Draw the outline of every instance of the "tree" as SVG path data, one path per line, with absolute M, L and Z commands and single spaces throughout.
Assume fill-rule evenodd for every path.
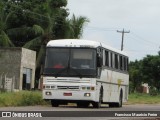
M 40 69 L 43 58 L 45 51 L 46 44 L 51 40 L 55 39 L 74 38 L 80 38 L 80 37 L 82 34 L 82 30 L 85 23 L 88 22 L 87 18 L 83 17 L 79 17 L 76 19 L 77 18 L 73 15 L 72 19 L 67 19 L 68 13 L 66 9 L 62 8 L 63 7 L 66 5 L 66 0 L 58 1 L 52 0 L 45 4 L 46 13 L 43 13 L 43 16 L 41 16 L 41 21 L 43 22 L 38 22 L 38 23 L 42 28 L 44 32 L 44 33 L 36 37 L 25 44 L 24 47 L 34 50 L 37 48 L 36 50 L 38 55 L 37 56 L 37 63 L 36 61 L 37 71 L 36 69 L 37 80 L 40 76 Z M 38 12 L 38 8 L 36 11 Z M 52 13 L 56 13 L 56 15 L 54 14 Z M 50 12 L 51 11 L 53 12 Z
M 142 63 L 143 75 L 144 75 L 143 77 L 143 81 L 145 81 L 149 83 L 150 85 L 151 86 L 152 86 L 158 89 L 159 91 L 160 89 L 160 56 L 158 55 L 154 56 L 148 55 L 148 56 L 144 58 Z
M 17 47 L 23 47 L 37 51 L 36 74 L 38 80 L 40 72 L 40 67 L 42 62 L 46 44 L 51 40 L 57 39 L 70 38 L 79 38 L 82 36 L 83 28 L 86 22 L 88 22 L 87 18 L 81 16 L 76 18 L 74 14 L 72 18 L 71 19 L 67 18 L 69 14 L 67 9 L 65 7 L 67 4 L 67 0 L 7 0 L 9 1 L 2 0 L 4 4 L 4 6 L 2 7 L 7 15 L 10 15 L 10 17 L 5 24 L 6 26 L 7 24 L 6 34 L 12 43 Z
M 131 62 L 130 63 L 130 68 L 129 72 L 130 76 L 130 81 L 132 85 L 133 83 L 134 88 L 135 88 L 141 85 L 141 83 L 148 83 L 152 88 L 156 88 L 159 92 L 160 90 L 160 56 L 158 55 L 152 56 L 154 55 L 147 55 L 146 57 L 139 61 Z
M 35 11 L 38 13 L 37 16 L 38 14 L 37 18 L 41 21 L 37 21 L 37 25 L 38 24 L 40 25 L 44 32 L 42 34 L 27 42 L 23 47 L 38 51 L 37 52 L 37 56 L 36 67 L 37 67 L 36 72 L 37 80 L 40 76 L 39 73 L 40 75 L 41 63 L 42 63 L 46 44 L 50 41 L 48 40 L 54 39 L 57 35 L 54 31 L 55 28 L 59 25 L 61 25 L 61 21 L 65 20 L 65 19 L 68 15 L 67 11 L 63 8 L 61 7 L 65 7 L 66 3 L 66 0 L 60 0 L 59 2 L 54 0 L 48 0 L 50 1 L 46 1 L 43 5 L 37 7 Z M 39 8 L 43 8 L 43 12 L 41 9 Z M 60 31 L 62 31 L 61 28 Z
M 3 47 L 10 47 L 14 46 L 14 45 L 7 34 L 6 33 L 6 32 L 8 29 L 7 23 L 9 18 L 11 17 L 9 16 L 13 13 L 11 12 L 7 14 L 6 14 L 4 9 L 4 5 L 1 1 L 0 3 L 0 46 Z
M 134 62 L 130 62 L 129 67 L 130 68 L 129 71 L 130 81 L 130 85 L 132 85 L 132 87 L 130 87 L 130 92 L 133 92 L 137 90 L 141 84 L 142 83 L 142 79 L 141 66 L 141 61 L 137 61 L 137 60 Z
M 82 35 L 84 26 L 86 22 L 90 22 L 89 21 L 86 17 L 82 17 L 82 16 L 76 18 L 75 15 L 73 15 L 71 20 L 70 20 L 72 28 L 73 34 L 73 38 L 78 38 L 79 39 Z
M 74 14 L 71 19 L 67 19 L 61 24 L 56 26 L 56 27 L 54 32 L 56 33 L 55 39 L 61 39 L 65 38 L 72 39 L 78 39 L 82 37 L 83 29 L 86 23 L 90 21 L 85 17 L 81 16 L 77 17 L 76 18 Z

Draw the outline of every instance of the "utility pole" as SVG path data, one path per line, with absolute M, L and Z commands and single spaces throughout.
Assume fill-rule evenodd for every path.
M 124 31 L 124 29 L 121 31 L 117 30 L 117 32 L 122 33 L 122 38 L 121 47 L 121 51 L 123 51 L 123 45 L 124 37 L 124 33 L 130 33 L 130 31 Z

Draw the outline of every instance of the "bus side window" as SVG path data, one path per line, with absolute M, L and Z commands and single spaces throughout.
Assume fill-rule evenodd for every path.
M 127 67 L 126 61 L 126 57 L 124 57 L 124 71 L 128 70 L 126 69 Z
M 120 56 L 120 70 L 123 70 L 123 58 L 124 57 Z
M 127 64 L 126 62 L 127 66 L 126 70 L 129 71 L 129 64 L 128 66 L 129 62 L 128 58 L 126 58 L 126 60 Z
M 103 60 L 101 56 L 97 54 L 97 67 L 102 67 L 103 63 Z
M 118 69 L 118 54 L 115 54 L 114 60 L 115 58 L 114 62 L 115 60 L 115 68 Z
M 107 51 L 105 51 L 105 66 L 109 66 L 109 52 Z
M 110 66 L 112 69 L 113 65 L 113 61 L 112 52 L 110 52 Z
M 126 57 L 124 57 L 124 70 L 127 71 L 128 71 L 128 58 Z

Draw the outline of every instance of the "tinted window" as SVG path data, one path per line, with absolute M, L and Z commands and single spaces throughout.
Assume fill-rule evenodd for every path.
M 107 51 L 105 51 L 105 66 L 109 66 L 109 52 Z

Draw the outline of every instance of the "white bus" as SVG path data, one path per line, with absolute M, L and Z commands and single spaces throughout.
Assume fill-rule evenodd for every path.
M 109 107 L 122 107 L 122 102 L 126 102 L 128 98 L 129 81 L 128 68 L 128 56 L 124 52 L 117 50 L 102 43 L 94 41 L 87 40 L 71 39 L 64 39 L 60 40 L 52 40 L 48 42 L 46 49 L 45 63 L 43 73 L 43 99 L 47 100 L 51 100 L 51 105 L 54 107 L 58 107 L 59 105 L 71 103 L 76 103 L 78 107 L 88 107 L 91 103 L 94 108 L 99 108 L 103 102 L 103 104 L 109 104 Z

